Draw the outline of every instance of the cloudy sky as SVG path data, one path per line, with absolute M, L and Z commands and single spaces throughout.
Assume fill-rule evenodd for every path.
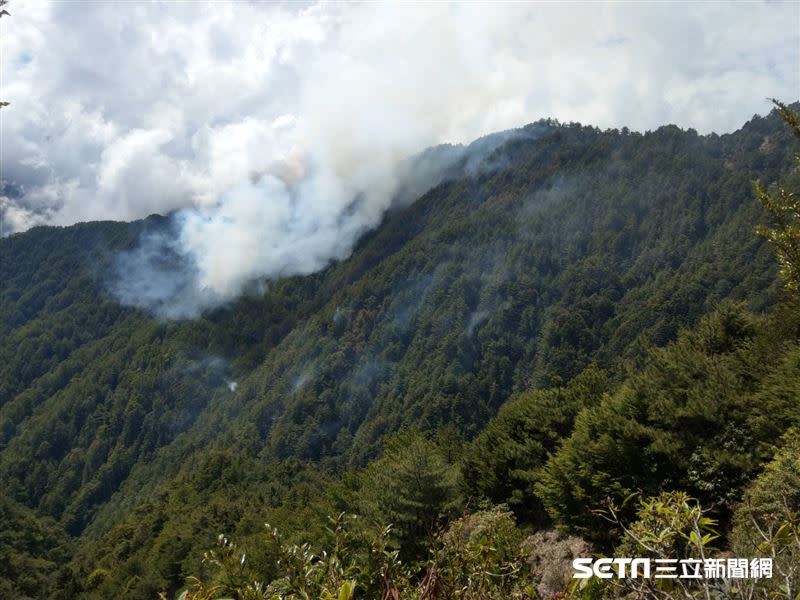
M 261 275 L 308 271 L 348 252 L 354 237 L 377 222 L 387 205 L 403 158 L 435 143 L 468 141 L 487 132 L 519 126 L 543 117 L 645 131 L 670 122 L 702 132 L 735 130 L 754 114 L 770 110 L 765 97 L 795 100 L 800 93 L 800 4 L 796 2 L 614 3 L 412 4 L 272 4 L 244 2 L 49 2 L 14 0 L 7 6 L 12 15 L 1 19 L 1 99 L 12 103 L 0 111 L 2 235 L 38 224 L 62 224 L 101 219 L 132 219 L 182 208 L 180 244 L 195 257 L 205 285 L 219 292 L 250 277 L 253 265 L 229 276 L 230 261 L 273 262 Z M 292 255 L 311 254 L 309 265 L 291 266 Z M 360 193 L 366 200 L 353 212 L 351 199 Z

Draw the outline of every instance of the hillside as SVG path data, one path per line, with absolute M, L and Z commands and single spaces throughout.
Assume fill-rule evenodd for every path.
M 119 304 L 109 290 L 109 273 L 118 251 L 135 247 L 144 231 L 169 231 L 169 219 L 154 216 L 136 223 L 87 223 L 65 228 L 41 227 L 0 240 L 0 476 L 5 494 L 6 530 L 33 531 L 47 523 L 48 539 L 13 545 L 48 577 L 22 591 L 30 597 L 76 597 L 93 592 L 84 583 L 98 562 L 111 561 L 97 597 L 149 597 L 166 584 L 172 593 L 221 529 L 249 535 L 261 521 L 257 511 L 277 508 L 289 523 L 294 509 L 320 503 L 319 512 L 338 505 L 326 495 L 343 472 L 361 468 L 380 455 L 384 438 L 405 428 L 439 432 L 438 447 L 476 438 L 502 406 L 500 420 L 532 390 L 558 389 L 595 368 L 603 371 L 602 392 L 613 392 L 622 381 L 638 389 L 659 385 L 647 348 L 665 346 L 726 300 L 740 301 L 757 316 L 775 307 L 780 294 L 776 263 L 769 245 L 753 231 L 767 216 L 753 197 L 752 182 L 784 179 L 794 167 L 792 135 L 775 112 L 754 118 L 733 134 L 704 136 L 669 125 L 645 134 L 542 121 L 492 143 L 476 165 L 470 152 L 456 152 L 433 186 L 414 201 L 401 201 L 347 258 L 313 275 L 269 282 L 265 291 L 188 321 L 165 321 Z M 536 519 L 547 519 L 540 506 L 512 497 L 514 486 L 474 480 L 482 495 Z M 561 509 L 556 466 L 539 484 L 550 518 Z M 613 402 L 641 407 L 621 392 L 603 400 L 613 412 Z M 760 370 L 750 381 L 749 394 L 762 394 Z M 682 341 L 697 352 L 713 353 L 705 342 Z M 750 374 L 730 357 L 732 378 Z M 580 407 L 576 403 L 565 422 L 566 436 Z M 588 530 L 583 520 L 566 516 L 576 531 Z M 142 566 L 147 559 L 160 561 L 157 575 Z M 491 468 L 472 460 L 473 478 Z M 747 330 L 735 340 L 761 338 Z M 15 573 L 0 570 L 6 586 Z M 638 481 L 613 489 L 631 491 Z M 646 373 L 629 381 L 631 369 Z

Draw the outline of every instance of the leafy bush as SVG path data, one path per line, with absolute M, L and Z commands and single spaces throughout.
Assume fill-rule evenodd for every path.
M 772 558 L 775 577 L 770 588 L 771 596 L 794 600 L 800 592 L 800 430 L 794 429 L 786 434 L 775 457 L 747 490 L 744 500 L 735 513 L 734 528 L 731 536 L 733 549 L 739 556 L 767 556 Z

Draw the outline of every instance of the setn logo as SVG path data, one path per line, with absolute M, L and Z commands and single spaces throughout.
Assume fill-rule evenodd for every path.
M 691 558 L 678 559 L 672 558 L 637 558 L 620 557 L 595 559 L 589 558 L 577 558 L 572 561 L 575 572 L 572 578 L 585 579 L 596 577 L 601 579 L 618 578 L 651 578 L 651 564 L 654 577 L 656 579 L 720 579 L 771 578 L 773 569 L 772 558 L 726 558 L 707 558 L 703 559 Z
M 587 579 L 593 576 L 603 579 L 615 577 L 624 578 L 650 577 L 650 560 L 646 558 L 601 558 L 596 560 L 591 558 L 577 558 L 572 561 L 575 572 L 572 578 Z

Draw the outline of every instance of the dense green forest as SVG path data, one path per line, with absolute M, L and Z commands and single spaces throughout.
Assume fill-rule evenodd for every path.
M 800 544 L 792 546 L 800 509 L 800 312 L 797 305 L 797 205 L 798 174 L 792 112 L 784 108 L 753 119 L 733 134 L 704 136 L 669 125 L 646 134 L 541 120 L 500 142 L 476 168 L 466 152 L 449 167 L 445 179 L 410 203 L 399 203 L 347 258 L 314 275 L 270 281 L 263 291 L 189 321 L 167 321 L 119 304 L 110 291 L 109 273 L 119 252 L 135 247 L 147 232 L 169 232 L 170 218 L 155 216 L 136 223 L 87 223 L 65 228 L 39 227 L 0 241 L 0 598 L 215 598 L 544 598 L 563 593 L 586 598 L 710 594 L 709 589 L 618 589 L 593 580 L 581 588 L 569 582 L 572 557 L 601 553 L 696 556 L 730 549 L 745 557 L 771 551 L 793 584 L 777 577 L 754 592 L 792 598 L 800 592 Z

